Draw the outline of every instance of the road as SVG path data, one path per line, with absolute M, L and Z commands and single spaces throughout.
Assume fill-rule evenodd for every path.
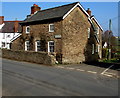
M 74 70 L 64 69 L 56 67 L 47 66 L 43 65 L 30 63 L 24 62 L 15 61 L 6 59 L 3 59 L 2 62 L 2 84 L 3 82 L 2 88 L 2 92 L 3 96 L 117 96 L 118 94 L 118 79 L 116 78 L 112 78 L 101 75 L 96 74 L 92 74 L 84 72 L 82 72 Z

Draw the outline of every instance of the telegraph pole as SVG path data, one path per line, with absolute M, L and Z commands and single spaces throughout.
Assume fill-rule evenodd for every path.
M 111 34 L 112 22 L 110 18 L 109 23 L 109 37 L 108 42 L 109 40 L 108 44 L 109 42 L 108 51 L 108 60 L 112 59 L 111 58 Z

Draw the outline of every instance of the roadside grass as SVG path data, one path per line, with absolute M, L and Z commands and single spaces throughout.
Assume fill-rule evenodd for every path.
M 98 61 L 100 62 L 107 63 L 120 63 L 120 60 L 117 58 L 113 58 L 109 60 L 108 59 L 104 59 Z

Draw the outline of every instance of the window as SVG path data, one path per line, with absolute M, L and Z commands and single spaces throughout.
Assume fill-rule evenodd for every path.
M 96 52 L 100 52 L 100 45 L 96 45 Z
M 49 24 L 49 32 L 54 32 L 54 24 Z
M 9 35 L 8 33 L 7 38 L 10 38 L 10 34 Z
M 30 43 L 31 42 L 27 41 L 25 43 L 25 51 L 31 50 L 30 49 Z
M 35 51 L 41 51 L 41 42 L 40 41 L 36 41 L 35 46 Z
M 48 52 L 54 52 L 54 41 L 49 41 L 48 44 Z
M 97 34 L 99 34 L 99 27 L 97 27 Z
M 26 29 L 26 33 L 30 33 L 30 26 L 27 26 Z
M 96 52 L 98 52 L 98 45 L 96 45 Z
M 98 45 L 98 53 L 100 50 L 100 45 Z
M 5 42 L 2 42 L 2 47 L 5 47 Z
M 5 33 L 3 33 L 3 39 L 5 39 Z
M 94 54 L 94 44 L 92 44 L 92 54 Z
M 90 38 L 90 28 L 88 28 L 88 38 Z

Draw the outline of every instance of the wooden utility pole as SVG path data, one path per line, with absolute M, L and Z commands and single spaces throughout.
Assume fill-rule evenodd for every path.
M 109 42 L 108 51 L 108 58 L 110 61 L 111 57 L 111 34 L 112 22 L 110 18 L 109 23 L 109 40 L 108 44 Z

